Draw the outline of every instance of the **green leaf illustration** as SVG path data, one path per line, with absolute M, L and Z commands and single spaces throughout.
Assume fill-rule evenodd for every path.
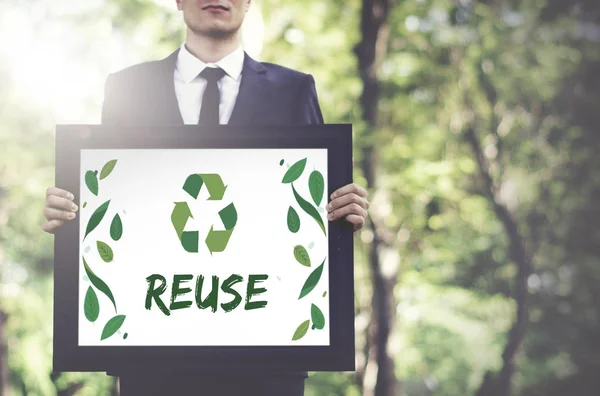
M 124 315 L 117 315 L 112 318 L 108 321 L 104 327 L 103 332 L 102 330 L 101 340 L 105 340 L 115 334 L 120 328 L 125 320 L 126 316 Z
M 103 261 L 107 262 L 107 263 L 112 261 L 113 259 L 113 252 L 110 246 L 105 243 L 101 241 L 97 241 L 97 247 L 99 254 Z
M 123 230 L 122 222 L 120 217 L 119 214 L 116 214 L 113 219 L 111 223 L 110 230 L 110 234 L 111 238 L 115 241 L 117 241 L 121 238 Z
M 318 267 L 310 274 L 302 288 L 299 298 L 300 299 L 307 295 L 313 290 L 320 280 L 324 265 L 325 259 L 324 259 L 321 265 Z
M 298 214 L 294 208 L 290 206 L 288 210 L 287 217 L 287 221 L 288 229 L 293 233 L 299 232 L 298 231 L 300 227 L 300 219 L 298 215 Z
M 307 158 L 298 161 L 289 168 L 284 176 L 282 180 L 282 183 L 291 183 L 298 179 L 302 174 L 306 165 Z
M 112 293 L 110 289 L 105 282 L 98 277 L 91 269 L 88 265 L 84 257 L 82 256 L 84 267 L 87 275 L 91 282 L 93 286 L 106 295 L 113 304 L 115 309 L 115 313 L 117 310 L 115 300 Z
M 303 246 L 299 245 L 298 245 L 294 247 L 294 256 L 299 263 L 307 267 L 310 267 L 311 265 L 310 257 L 307 251 Z
M 292 183 L 292 187 L 295 198 L 301 208 L 315 220 L 326 236 L 325 227 L 320 215 L 315 207 L 310 203 L 301 197 L 297 192 Z
M 320 172 L 315 170 L 310 174 L 309 181 L 309 190 L 312 198 L 316 205 L 319 206 L 323 198 L 324 190 L 324 180 L 323 176 Z
M 96 294 L 91 286 L 89 286 L 85 296 L 84 303 L 84 313 L 86 318 L 92 323 L 96 321 L 99 315 L 99 309 L 100 309 L 98 300 Z
M 110 199 L 98 207 L 91 216 L 86 228 L 84 239 L 86 238 L 88 234 L 96 228 L 102 220 L 105 215 L 110 203 Z
M 102 180 L 109 176 L 110 174 L 113 170 L 118 160 L 114 159 L 109 161 L 103 166 L 103 167 L 100 173 L 100 180 Z
M 325 324 L 325 319 L 323 314 L 321 310 L 314 304 L 312 304 L 311 307 L 311 319 L 313 324 L 312 329 L 318 329 L 320 330 L 324 328 Z
M 85 173 L 85 183 L 91 193 L 97 196 L 98 194 L 98 186 L 97 171 L 92 171 L 90 170 Z
M 292 339 L 293 341 L 298 340 L 305 336 L 307 332 L 310 325 L 310 320 L 306 320 L 305 322 L 301 323 L 295 332 Z

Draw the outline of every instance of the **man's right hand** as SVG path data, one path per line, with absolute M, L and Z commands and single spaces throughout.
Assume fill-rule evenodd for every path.
M 77 205 L 73 202 L 74 196 L 71 192 L 54 187 L 47 188 L 44 215 L 47 221 L 42 227 L 43 231 L 54 234 L 57 229 L 66 221 L 74 219 L 76 217 L 75 213 L 78 209 Z

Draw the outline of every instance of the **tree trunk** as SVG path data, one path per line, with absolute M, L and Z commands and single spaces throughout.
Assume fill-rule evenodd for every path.
M 364 396 L 399 396 L 399 385 L 394 373 L 394 362 L 388 351 L 389 338 L 396 320 L 393 290 L 397 277 L 397 272 L 387 276 L 382 273 L 380 255 L 383 243 L 378 231 L 378 224 L 372 220 L 368 226 L 374 238 L 369 246 L 369 261 L 371 270 L 373 295 L 372 299 L 373 313 L 367 335 L 369 348 L 365 370 L 362 378 Z M 387 23 L 393 0 L 362 0 L 361 31 L 362 39 L 355 49 L 358 60 L 360 74 L 363 84 L 363 91 L 360 98 L 363 119 L 366 123 L 370 133 L 374 133 L 378 125 L 378 104 L 380 96 L 380 88 L 377 73 L 386 52 L 388 33 Z M 367 182 L 368 191 L 377 191 L 378 151 L 374 145 L 370 144 L 363 148 L 362 170 Z M 369 373 L 377 379 L 369 379 Z
M 120 382 L 118 377 L 114 377 L 113 380 L 114 380 L 113 384 L 113 388 L 111 394 L 111 396 L 120 396 Z
M 508 334 L 508 338 L 502 355 L 503 361 L 503 368 L 494 376 L 487 373 L 476 396 L 511 396 L 511 379 L 514 372 L 516 355 L 523 341 L 527 319 L 527 280 L 531 272 L 531 259 L 532 255 L 528 252 L 524 238 L 519 234 L 517 222 L 499 196 L 498 190 L 489 171 L 490 166 L 484 154 L 474 127 L 470 127 L 465 133 L 465 137 L 474 152 L 481 176 L 485 185 L 485 193 L 498 219 L 502 224 L 509 241 L 509 256 L 517 266 L 515 299 L 517 306 L 516 318 Z
M 8 377 L 7 346 L 5 332 L 5 325 L 7 316 L 0 307 L 0 396 L 8 396 Z
M 68 384 L 66 389 L 61 389 L 58 385 L 58 381 L 61 375 L 61 372 L 50 372 L 50 378 L 56 389 L 56 396 L 73 396 L 80 390 L 84 387 L 84 383 L 78 382 Z
M 7 318 L 7 316 L 0 305 L 0 396 L 8 396 L 8 372 L 7 345 L 5 329 L 5 325 Z M 8 216 L 8 211 L 3 204 L 8 193 L 7 187 L 0 182 L 0 234 L 6 224 Z M 0 266 L 4 265 L 4 250 L 3 241 L 0 239 Z M 0 171 L 0 181 L 2 174 Z
M 485 155 L 480 142 L 477 131 L 480 121 L 472 98 L 466 88 L 463 96 L 465 108 L 474 116 L 465 130 L 463 136 L 472 149 L 483 184 L 483 193 L 503 227 L 509 242 L 509 257 L 517 265 L 517 273 L 515 277 L 515 290 L 514 297 L 517 307 L 516 317 L 512 326 L 507 335 L 507 341 L 502 355 L 503 365 L 500 371 L 495 374 L 487 372 L 475 396 L 511 396 L 511 381 L 515 368 L 515 360 L 524 338 L 526 324 L 528 320 L 527 309 L 527 280 L 532 271 L 532 260 L 533 254 L 528 249 L 526 239 L 519 233 L 517 221 L 500 195 L 500 182 L 494 180 L 491 161 Z M 496 137 L 497 158 L 493 164 L 498 171 L 498 180 L 502 178 L 504 168 L 502 142 L 497 130 L 499 123 L 496 114 L 492 111 L 489 126 L 482 129 Z M 478 89 L 482 90 L 492 110 L 497 106 L 497 91 L 490 80 L 483 71 L 478 71 Z M 454 49 L 452 59 L 459 77 L 462 77 L 461 66 L 463 59 L 464 49 Z
M 84 383 L 73 383 L 75 384 L 70 384 L 66 389 L 57 391 L 57 396 L 74 396 L 80 390 L 84 387 Z

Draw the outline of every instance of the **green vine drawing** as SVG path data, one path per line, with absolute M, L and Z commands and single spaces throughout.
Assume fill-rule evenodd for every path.
M 308 179 L 308 185 L 311 198 L 315 205 L 304 198 L 298 193 L 294 185 L 301 177 L 306 167 L 307 157 L 296 162 L 288 168 L 282 179 L 282 184 L 290 184 L 294 198 L 299 207 L 314 220 L 322 231 L 325 237 L 327 236 L 324 222 L 319 213 L 319 206 L 323 200 L 325 187 L 324 178 L 321 172 L 313 170 Z M 313 303 L 310 308 L 310 318 L 302 322 L 296 329 L 292 337 L 292 341 L 300 340 L 307 334 L 309 329 L 314 330 L 323 330 L 325 326 L 325 318 L 320 308 Z M 321 264 L 310 272 L 300 292 L 298 299 L 300 300 L 312 292 L 320 281 L 326 259 L 325 257 Z M 295 234 L 299 232 L 302 223 L 297 211 L 290 204 L 287 214 L 287 226 L 289 231 Z M 306 248 L 302 245 L 295 245 L 293 248 L 293 256 L 298 263 L 310 269 L 312 263 L 310 256 Z M 280 162 L 280 166 L 284 164 L 283 158 Z M 327 292 L 325 291 L 322 296 L 325 297 Z M 314 245 L 311 242 L 309 249 Z
M 115 315 L 111 317 L 104 326 L 100 336 L 101 341 L 105 340 L 117 333 L 122 326 L 126 318 L 126 315 L 119 315 L 113 293 L 108 285 L 99 277 L 94 272 L 87 262 L 85 256 L 82 255 L 83 266 L 88 279 L 92 285 L 88 287 L 83 303 L 84 315 L 89 322 L 95 323 L 99 316 L 100 312 L 100 301 L 96 292 L 97 291 L 105 295 L 110 301 L 115 311 Z M 117 164 L 117 160 L 113 159 L 105 164 L 101 170 L 99 179 L 97 170 L 89 170 L 85 173 L 84 180 L 88 189 L 93 195 L 98 196 L 100 189 L 100 182 L 111 174 Z M 109 199 L 100 205 L 92 214 L 86 226 L 86 230 L 82 242 L 98 227 L 104 218 L 109 208 L 111 200 Z M 116 242 L 122 237 L 123 231 L 123 226 L 121 218 L 119 214 L 115 214 L 110 225 L 110 236 L 112 240 Z M 105 242 L 97 240 L 96 245 L 97 250 L 100 257 L 104 262 L 108 263 L 113 261 L 114 255 L 113 249 Z M 123 338 L 126 340 L 127 332 Z M 87 254 L 89 249 L 84 249 Z

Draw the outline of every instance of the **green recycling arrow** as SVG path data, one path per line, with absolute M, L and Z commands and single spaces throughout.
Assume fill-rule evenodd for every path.
M 193 218 L 193 216 L 187 203 L 188 202 L 175 202 L 175 207 L 173 211 L 171 216 L 171 220 L 174 226 L 176 231 L 179 238 L 181 238 L 183 232 L 186 224 L 189 218 Z
M 225 227 L 224 231 L 214 230 L 214 226 L 212 225 L 205 242 L 211 254 L 214 252 L 222 252 L 226 247 L 230 237 L 237 222 L 237 212 L 232 202 L 218 213 Z
M 225 186 L 219 174 L 191 174 L 186 180 L 184 184 L 183 189 L 191 195 L 195 200 L 197 197 L 204 183 L 210 195 L 209 200 L 221 200 L 223 197 L 227 186 Z
M 214 252 L 222 252 L 225 250 L 237 221 L 237 212 L 233 203 L 230 203 L 218 213 L 226 230 L 214 230 L 214 225 L 212 225 L 205 242 L 211 254 Z M 189 218 L 193 218 L 193 216 L 187 202 L 176 202 L 171 217 L 171 221 L 183 247 L 187 251 L 193 253 L 198 252 L 199 238 L 199 231 L 184 231 L 186 225 Z M 202 187 L 205 183 L 209 194 L 208 200 L 222 200 L 226 188 L 219 174 L 191 174 L 185 181 L 183 188 L 192 198 L 196 200 Z
M 189 252 L 198 252 L 198 237 L 199 239 L 198 231 L 184 231 L 185 226 L 189 218 L 194 218 L 187 203 L 188 202 L 175 202 L 175 208 L 174 208 L 171 216 L 171 220 L 175 228 L 177 234 L 185 250 Z

